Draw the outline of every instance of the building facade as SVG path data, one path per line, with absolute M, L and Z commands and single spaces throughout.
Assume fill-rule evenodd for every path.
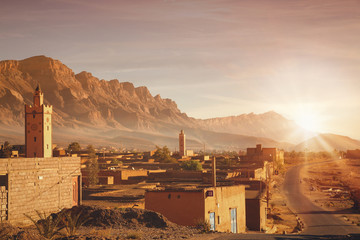
M 48 106 L 43 104 L 43 93 L 38 85 L 33 96 L 33 105 L 25 105 L 25 134 L 26 156 L 30 158 L 37 157 L 52 157 L 52 121 L 51 117 L 52 111 L 52 106 Z
M 13 224 L 22 224 L 31 222 L 24 214 L 28 215 L 36 219 L 36 211 L 47 214 L 53 212 L 57 212 L 64 208 L 68 208 L 81 203 L 80 157 L 63 157 L 61 158 L 6 158 L 0 159 L 0 189 L 1 193 L 0 198 L 1 203 L 0 210 L 0 219 Z
M 262 144 L 257 144 L 255 148 L 247 148 L 246 155 L 244 156 L 244 160 L 257 161 L 268 161 L 269 163 L 273 163 L 273 166 L 275 169 L 280 167 L 284 165 L 284 151 L 276 148 L 262 148 Z
M 152 210 L 161 213 L 171 221 L 178 224 L 188 226 L 193 226 L 200 222 L 206 221 L 210 223 L 211 230 L 223 232 L 229 232 L 238 233 L 245 232 L 246 228 L 245 201 L 245 186 L 241 185 L 237 185 L 235 186 L 211 187 L 201 189 L 181 190 L 148 190 L 145 194 L 145 209 Z
M 353 159 L 360 159 L 360 149 L 355 149 L 357 150 L 347 150 L 346 154 L 346 158 Z
M 266 229 L 266 221 L 267 217 L 266 206 L 266 202 L 263 198 L 261 190 L 248 190 L 247 188 L 246 193 L 246 224 L 248 229 L 250 230 L 257 231 L 261 231 Z

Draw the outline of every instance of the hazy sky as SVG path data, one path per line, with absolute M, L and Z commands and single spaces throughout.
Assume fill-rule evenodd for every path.
M 273 110 L 304 125 L 307 121 L 309 129 L 348 135 L 360 140 L 360 0 L 166 0 L 7 0 L 0 0 L 0 60 L 11 59 L 22 59 L 36 55 L 44 55 L 60 60 L 77 73 L 84 70 L 101 79 L 116 79 L 133 82 L 135 86 L 147 86 L 152 94 L 173 99 L 182 111 L 193 117 L 205 118 L 234 115 L 253 112 L 261 113 Z

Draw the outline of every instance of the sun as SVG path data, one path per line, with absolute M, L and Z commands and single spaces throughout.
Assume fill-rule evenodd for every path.
M 320 127 L 320 122 L 319 117 L 312 113 L 304 113 L 304 112 L 300 114 L 295 121 L 296 121 L 296 123 L 305 129 L 311 131 L 319 131 Z

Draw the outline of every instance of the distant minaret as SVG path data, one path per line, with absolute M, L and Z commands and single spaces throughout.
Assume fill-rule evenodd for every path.
M 52 157 L 52 123 L 51 118 L 52 110 L 52 106 L 47 106 L 43 104 L 43 93 L 38 85 L 33 96 L 33 106 L 29 105 L 25 105 L 25 137 L 26 153 L 26 157 Z
M 186 156 L 186 150 L 185 135 L 183 130 L 182 129 L 179 135 L 179 150 L 180 156 Z

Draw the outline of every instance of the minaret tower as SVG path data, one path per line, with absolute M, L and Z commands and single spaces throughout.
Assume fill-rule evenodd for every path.
M 179 135 L 179 150 L 180 156 L 186 156 L 186 144 L 185 135 L 183 130 L 182 129 Z
M 33 96 L 33 105 L 25 105 L 25 135 L 26 157 L 52 157 L 52 123 L 51 118 L 52 110 L 52 106 L 48 106 L 43 104 L 43 93 L 38 85 Z

